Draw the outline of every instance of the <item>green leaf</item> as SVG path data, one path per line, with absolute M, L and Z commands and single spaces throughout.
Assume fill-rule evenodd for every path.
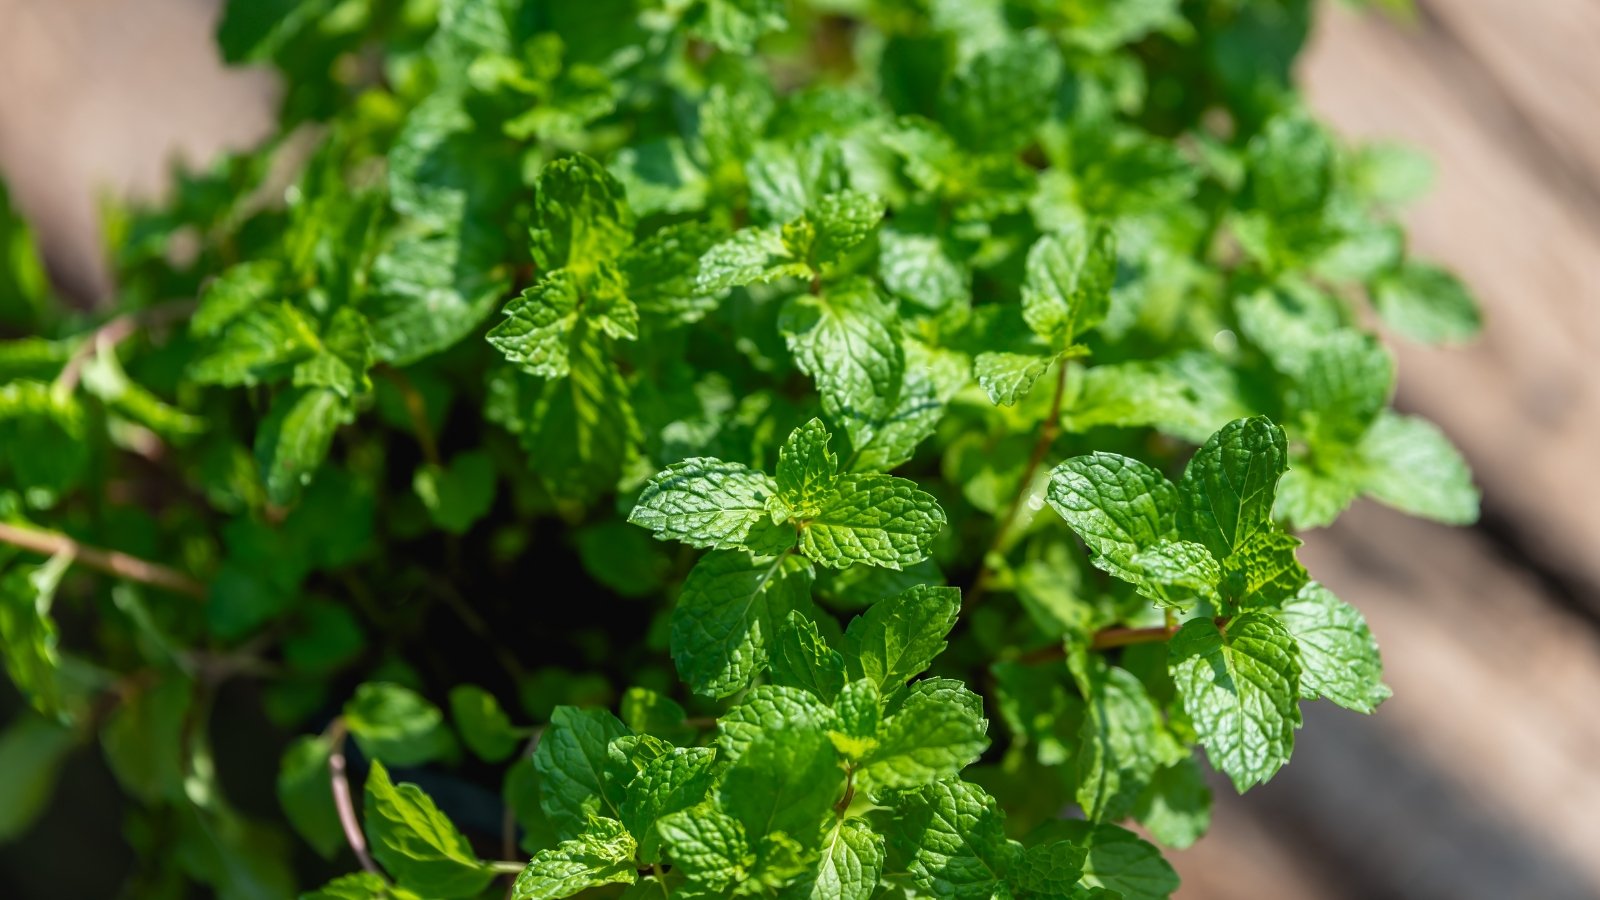
M 1159 842 L 1176 849 L 1186 848 L 1204 835 L 1210 826 L 1212 797 L 1199 765 L 1192 756 L 1186 756 L 1176 763 L 1158 770 L 1148 784 L 1134 811 L 1134 816 Z
M 1276 607 L 1302 587 L 1309 576 L 1294 554 L 1302 542 L 1289 534 L 1275 530 L 1259 531 L 1236 548 L 1234 553 L 1222 561 L 1220 587 L 1231 601 L 1243 607 Z
M 1080 680 L 1086 704 L 1077 759 L 1077 800 L 1090 822 L 1119 821 L 1131 814 L 1140 795 L 1160 768 L 1177 760 L 1183 752 L 1166 731 L 1160 712 L 1138 679 L 1123 668 L 1108 666 L 1096 657 Z
M 1090 548 L 1094 565 L 1124 580 L 1136 584 L 1142 581 L 1142 568 L 1134 561 L 1139 552 L 1157 547 L 1172 533 L 1179 491 L 1157 471 L 1134 459 L 1109 453 L 1098 452 L 1065 460 L 1052 471 L 1046 500 Z M 1146 557 L 1145 564 L 1155 559 Z
M 288 375 L 295 364 L 310 358 L 322 350 L 315 323 L 309 316 L 290 303 L 281 301 L 255 305 L 228 324 L 220 336 L 211 342 L 207 350 L 191 362 L 188 371 L 189 378 L 199 383 L 229 386 L 250 385 L 280 379 Z
M 715 806 L 707 804 L 665 817 L 658 824 L 664 850 L 675 869 L 687 874 L 690 884 L 711 892 L 720 891 L 732 884 L 744 883 L 755 860 L 741 823 Z
M 317 890 L 301 895 L 301 900 L 421 900 L 418 895 L 408 890 L 392 885 L 381 875 L 369 872 L 359 872 L 336 878 Z
M 651 529 L 658 539 L 679 541 L 697 547 L 716 549 L 744 547 L 753 527 L 767 517 L 768 500 L 778 493 L 779 485 L 767 475 L 737 463 L 697 457 L 671 465 L 653 477 L 640 496 L 629 516 L 629 522 Z
M 1449 524 L 1470 524 L 1478 519 L 1480 494 L 1473 484 L 1468 466 L 1446 436 L 1434 425 L 1422 419 L 1384 411 L 1362 441 L 1359 450 L 1365 470 L 1362 480 L 1364 492 L 1376 499 L 1399 510 Z
M 717 306 L 716 292 L 702 292 L 697 285 L 700 275 L 701 257 L 717 244 L 722 232 L 701 223 L 683 222 L 663 227 L 628 251 L 621 260 L 621 267 L 628 286 L 627 295 L 643 314 L 665 317 L 680 324 L 693 324 Z
M 1422 343 L 1432 344 L 1465 342 L 1477 336 L 1482 327 L 1481 313 L 1475 300 L 1466 287 L 1452 274 L 1435 266 L 1416 262 L 1408 262 L 1396 271 L 1380 277 L 1373 286 L 1373 303 L 1386 323 L 1403 336 Z
M 833 490 L 838 470 L 838 458 L 827 449 L 831 438 L 821 420 L 813 418 L 791 433 L 779 450 L 779 458 L 776 470 L 776 483 L 781 498 L 791 517 L 807 518 L 816 514 L 817 504 Z
M 987 734 L 988 720 L 982 716 L 982 700 L 952 679 L 926 679 L 913 684 L 903 700 L 882 725 L 876 747 L 862 758 L 861 779 L 874 788 L 907 788 L 955 777 L 962 769 L 976 761 L 989 745 Z
M 1309 582 L 1284 603 L 1279 617 L 1296 642 L 1301 669 L 1299 685 L 1301 697 L 1307 698 L 1324 697 L 1343 707 L 1369 714 L 1392 693 L 1382 681 L 1382 664 L 1377 644 L 1359 611 L 1316 582 Z
M 1065 840 L 1086 851 L 1081 884 L 1087 887 L 1102 888 L 1128 900 L 1165 900 L 1179 887 L 1179 878 L 1171 866 L 1162 857 L 1158 849 L 1128 830 L 1109 824 L 1096 825 L 1078 821 L 1056 821 L 1040 830 L 1051 838 Z
M 346 724 L 365 755 L 398 766 L 415 766 L 438 758 L 449 752 L 452 746 L 442 713 L 437 707 L 412 690 L 397 684 L 380 682 L 368 682 L 360 685 L 343 711 Z
M 3 661 L 7 674 L 32 707 L 42 715 L 61 721 L 70 720 L 69 699 L 61 675 L 62 660 L 58 647 L 58 629 L 50 614 L 56 588 L 71 561 L 70 555 L 63 554 L 54 557 L 44 565 L 35 567 L 15 567 L 0 576 L 0 648 L 4 648 Z
M 939 782 L 894 796 L 889 803 L 894 814 L 886 826 L 890 853 L 889 866 L 903 865 L 913 886 L 936 897 L 986 900 L 1005 890 L 1007 873 L 1021 848 L 1005 837 L 1004 818 L 993 798 L 977 786 L 957 780 Z
M 276 790 L 279 803 L 295 832 L 325 858 L 331 859 L 338 849 L 345 845 L 345 839 L 334 802 L 329 761 L 332 747 L 326 738 L 321 736 L 303 736 L 292 743 L 282 758 L 276 784 Z
M 714 783 L 714 771 L 712 766 L 717 754 L 710 748 L 672 748 L 668 753 L 647 762 L 630 784 L 621 809 L 622 821 L 639 842 L 638 853 L 640 861 L 648 863 L 660 861 L 662 837 L 655 825 L 666 818 L 701 803 Z
M 857 818 L 839 819 L 824 838 L 820 857 L 813 868 L 779 895 L 780 900 L 870 900 L 884 870 L 886 852 L 884 838 L 873 831 L 865 820 Z
M 784 304 L 778 324 L 798 367 L 813 378 L 829 419 L 843 425 L 855 443 L 864 429 L 890 414 L 897 404 L 906 365 L 894 303 L 882 296 L 868 279 L 854 278 L 829 287 L 822 295 L 798 295 Z
M 1210 619 L 1195 619 L 1185 624 L 1169 643 L 1169 668 L 1183 705 L 1213 765 L 1227 774 L 1241 793 L 1250 786 L 1270 779 L 1288 760 L 1301 718 L 1297 704 L 1300 669 L 1295 642 L 1282 623 L 1267 613 L 1250 612 L 1229 621 L 1224 633 Z
M 579 272 L 591 271 L 603 262 L 614 260 L 633 242 L 633 220 L 621 183 L 596 161 L 581 153 L 549 163 L 539 174 L 534 205 L 534 224 L 531 230 L 534 260 L 546 271 L 567 268 Z
M 839 569 L 859 562 L 898 570 L 926 559 L 933 540 L 946 525 L 945 513 L 932 496 L 917 489 L 912 481 L 882 474 L 849 474 L 838 477 L 830 493 L 819 502 L 812 517 L 804 521 L 798 544 L 804 555 L 824 566 Z
M 86 436 L 84 408 L 74 398 L 63 396 L 46 383 L 31 381 L 16 381 L 0 386 L 0 472 L 13 487 L 58 492 L 71 487 L 82 478 L 90 460 Z
M 502 311 L 506 318 L 489 331 L 486 339 L 510 361 L 529 374 L 547 378 L 564 378 L 569 372 L 569 347 L 572 333 L 585 302 L 580 296 L 579 277 L 573 270 L 559 269 L 548 274 L 507 303 Z
M 281 295 L 282 264 L 276 260 L 264 259 L 239 263 L 228 268 L 205 286 L 201 293 L 199 304 L 189 322 L 189 332 L 196 337 L 208 337 L 218 334 L 228 325 L 249 311 Z
M 1276 487 L 1287 466 L 1287 443 L 1283 431 L 1264 416 L 1232 421 L 1215 434 L 1193 455 L 1178 486 L 1177 526 L 1180 537 L 1201 543 L 1219 560 L 1223 560 L 1241 544 L 1270 525 Z
M 810 269 L 802 262 L 795 262 L 777 230 L 762 228 L 746 228 L 708 249 L 700 258 L 698 275 L 694 284 L 695 292 L 707 295 L 720 295 L 732 288 L 773 281 L 786 277 L 811 277 Z
M 594 334 L 574 341 L 571 351 L 569 377 L 547 382 L 534 401 L 530 425 L 521 435 L 523 445 L 532 458 L 532 468 L 549 494 L 565 504 L 581 505 L 615 489 L 637 428 L 626 382 L 610 354 L 606 340 Z
M 464 534 L 490 511 L 495 498 L 496 473 L 493 461 L 487 453 L 480 451 L 467 451 L 456 456 L 444 467 L 427 464 L 417 469 L 413 479 L 413 488 L 437 526 L 454 534 Z
M 606 776 L 610 743 L 629 733 L 625 725 L 604 710 L 582 710 L 569 706 L 557 706 L 551 715 L 550 724 L 542 735 L 534 754 L 534 764 L 541 780 L 541 806 L 562 840 L 572 839 L 584 832 L 591 817 L 620 818 L 625 786 Z
M 1057 350 L 1067 350 L 1077 336 L 1097 326 L 1109 310 L 1111 291 L 1116 274 L 1116 242 L 1114 233 L 1104 225 L 1080 227 L 1040 238 L 1029 251 L 1022 294 L 1022 313 L 1029 327 Z
M 513 900 L 554 900 L 571 896 L 589 888 L 616 883 L 633 884 L 638 878 L 634 859 L 635 841 L 621 823 L 612 819 L 595 817 L 590 819 L 586 828 L 579 836 L 536 854 L 517 878 L 513 888 Z
M 337 428 L 353 419 L 346 402 L 335 391 L 324 388 L 286 390 L 275 397 L 257 433 L 255 444 L 255 456 L 269 502 L 280 506 L 293 503 L 321 467 L 329 452 Z
M 1305 370 L 1296 389 L 1296 404 L 1306 418 L 1305 432 L 1307 441 L 1315 448 L 1352 445 L 1359 441 L 1388 403 L 1394 382 L 1394 366 L 1389 354 L 1374 337 L 1345 329 L 1328 337 L 1308 356 Z
M 1020 148 L 1047 117 L 1063 68 L 1060 53 L 1047 35 L 1039 31 L 1029 31 L 1015 38 L 985 49 L 966 62 L 951 78 L 939 100 L 942 119 L 956 139 L 974 150 L 1006 152 Z
M 938 236 L 900 231 L 887 225 L 880 234 L 879 277 L 890 293 L 930 311 L 967 306 L 971 301 L 971 273 L 959 256 L 951 252 Z
M 838 725 L 836 713 L 820 698 L 802 689 L 770 685 L 757 685 L 749 691 L 743 701 L 718 719 L 719 753 L 729 761 L 736 760 L 767 733 L 787 728 L 826 730 Z
M 1136 585 L 1141 593 L 1163 606 L 1186 609 L 1194 598 L 1214 599 L 1217 585 L 1223 578 L 1223 569 L 1204 546 L 1188 541 L 1162 540 L 1132 555 L 1127 567 L 1143 576 Z
M 847 254 L 869 238 L 883 216 L 885 209 L 883 201 L 875 196 L 850 190 L 822 195 L 806 212 L 806 217 L 816 228 L 814 251 L 815 259 L 821 263 L 838 262 Z
M 695 693 L 722 698 L 745 688 L 756 674 L 767 665 L 771 643 L 791 610 L 807 608 L 812 578 L 810 565 L 790 554 L 767 558 L 734 551 L 713 551 L 701 558 L 689 575 L 671 617 L 671 652 L 680 676 Z
M 749 53 L 758 39 L 768 33 L 787 30 L 788 24 L 783 0 L 702 0 L 703 7 L 698 18 L 692 20 L 691 33 L 712 43 L 722 50 L 731 53 Z
M 844 635 L 842 649 L 850 677 L 872 679 L 885 694 L 898 688 L 928 667 L 947 645 L 945 639 L 959 615 L 961 602 L 958 588 L 917 585 L 892 598 L 880 601 L 850 623 Z
M 292 382 L 296 387 L 327 387 L 346 399 L 372 390 L 368 373 L 375 361 L 371 328 L 367 318 L 350 306 L 344 306 L 333 314 L 326 323 L 320 335 L 320 352 L 294 366 Z
M 424 792 L 412 784 L 393 785 L 383 764 L 375 760 L 368 775 L 365 791 L 364 822 L 373 855 L 401 886 L 429 897 L 464 898 L 476 896 L 492 879 L 495 873 L 478 860 L 467 840 Z
M 501 762 L 510 756 L 525 737 L 525 733 L 515 727 L 494 696 L 476 685 L 464 684 L 452 688 L 449 699 L 452 716 L 464 741 L 474 754 L 488 762 Z
M 992 403 L 1003 406 L 1014 406 L 1031 391 L 1033 387 L 1056 360 L 1056 356 L 1008 352 L 985 352 L 977 355 L 974 360 L 974 375 L 987 394 Z
M 1043 843 L 1028 848 L 1016 857 L 1009 875 L 1009 881 L 1015 889 L 1026 892 L 1023 896 L 1068 897 L 1082 896 L 1078 885 L 1083 874 L 1087 850 L 1071 842 L 1062 840 Z
M 0 770 L 8 774 L 0 785 L 0 845 L 9 842 L 25 833 L 48 803 L 55 787 L 58 773 L 68 754 L 77 743 L 77 736 L 72 729 L 29 712 L 23 712 L 9 723 L 0 737 Z
M 746 834 L 759 849 L 765 839 L 781 833 L 804 846 L 814 846 L 832 806 L 843 793 L 845 774 L 824 727 L 811 717 L 774 723 L 754 733 L 748 744 L 727 769 L 717 790 L 717 804 L 740 822 Z
M 791 609 L 770 650 L 772 684 L 803 688 L 830 704 L 845 685 L 846 675 L 844 658 L 827 644 L 818 631 L 815 623 L 796 610 Z

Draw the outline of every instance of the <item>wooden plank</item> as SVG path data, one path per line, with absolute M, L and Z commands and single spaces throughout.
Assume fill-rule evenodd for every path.
M 1487 510 L 1505 520 L 1520 544 L 1547 563 L 1581 577 L 1587 586 L 1585 602 L 1600 604 L 1600 482 L 1593 469 L 1600 452 L 1600 384 L 1595 363 L 1600 340 L 1600 216 L 1584 198 L 1585 191 L 1565 190 L 1549 177 L 1525 129 L 1511 127 L 1531 115 L 1504 106 L 1505 92 L 1492 90 L 1494 73 L 1453 49 L 1455 45 L 1426 27 L 1407 28 L 1328 3 L 1302 70 L 1313 105 L 1350 137 L 1400 139 L 1427 151 L 1439 163 L 1439 188 L 1407 215 L 1416 254 L 1443 261 L 1464 276 L 1484 304 L 1489 326 L 1482 341 L 1466 350 L 1398 346 L 1401 402 L 1439 422 L 1462 447 L 1487 491 Z M 1506 7 L 1506 15 L 1521 15 L 1542 4 L 1501 4 L 1480 0 L 1461 7 Z M 1518 60 L 1539 57 L 1542 46 L 1516 44 Z M 1520 30 L 1503 35 L 1506 42 L 1538 39 Z

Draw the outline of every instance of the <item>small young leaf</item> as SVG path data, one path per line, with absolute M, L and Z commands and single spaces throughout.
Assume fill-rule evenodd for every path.
M 449 697 L 452 716 L 467 746 L 479 757 L 489 762 L 499 762 L 508 758 L 525 737 L 524 733 L 518 731 L 492 694 L 474 685 L 457 685 L 451 691 Z
M 589 888 L 615 883 L 632 884 L 637 880 L 637 868 L 633 858 L 636 845 L 633 836 L 616 820 L 594 816 L 581 834 L 554 847 L 537 853 L 517 878 L 513 888 L 513 900 L 556 900 L 571 896 Z
M 911 588 L 892 598 L 880 601 L 850 623 L 844 635 L 842 650 L 851 678 L 872 678 L 885 694 L 902 686 L 912 677 L 925 670 L 946 646 L 945 637 L 954 625 L 960 610 L 961 600 L 959 588 L 923 585 Z
M 1264 417 L 1231 421 L 1213 436 L 1193 455 L 1178 486 L 1178 530 L 1181 537 L 1203 543 L 1217 560 L 1223 560 L 1241 544 L 1270 524 L 1277 483 L 1287 467 L 1287 445 L 1283 430 Z
M 1381 277 L 1373 287 L 1373 302 L 1384 321 L 1405 337 L 1427 344 L 1465 342 L 1476 336 L 1482 328 L 1481 316 L 1476 302 L 1465 286 L 1454 276 L 1444 270 L 1428 264 L 1408 262 L 1396 272 Z

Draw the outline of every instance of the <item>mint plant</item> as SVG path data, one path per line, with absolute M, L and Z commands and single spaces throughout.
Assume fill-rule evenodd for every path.
M 1360 496 L 1451 524 L 1474 520 L 1479 499 L 1461 457 L 1433 425 L 1390 408 L 1396 369 L 1380 333 L 1427 343 L 1470 339 L 1480 315 L 1459 281 L 1410 255 L 1393 211 L 1425 186 L 1427 167 L 1404 150 L 1341 144 L 1310 116 L 1286 76 L 1311 14 L 1305 3 L 1195 0 L 1119 4 L 892 0 L 353 0 L 233 0 L 217 35 L 229 60 L 277 65 L 284 77 L 281 132 L 262 147 L 183 174 L 166 205 L 107 212 L 116 301 L 91 316 L 51 297 L 25 224 L 0 204 L 0 646 L 20 707 L 1 736 L 0 840 L 20 835 L 47 804 L 61 759 L 91 743 L 127 794 L 125 829 L 142 862 L 126 890 L 164 895 L 198 883 L 226 898 L 726 897 L 1159 898 L 1178 885 L 1158 846 L 1187 847 L 1208 828 L 1211 767 L 1243 792 L 1289 763 L 1306 700 L 1371 713 L 1387 696 L 1377 644 L 1357 609 L 1314 580 L 1297 559 L 1297 530 L 1327 525 Z M 238 802 L 239 786 L 271 783 L 277 809 Z

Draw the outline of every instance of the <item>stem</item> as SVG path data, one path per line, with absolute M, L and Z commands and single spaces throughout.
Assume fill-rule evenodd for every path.
M 202 600 L 208 597 L 208 589 L 205 584 L 177 570 L 119 552 L 85 545 L 64 534 L 7 523 L 0 523 L 0 541 L 48 556 L 64 553 L 72 554 L 76 561 L 111 575 L 143 583 Z
M 511 861 L 487 861 L 486 866 L 497 873 L 506 874 L 519 874 L 527 868 L 528 864 Z
M 1176 633 L 1178 627 L 1171 625 L 1136 628 L 1121 627 L 1104 629 L 1096 633 L 1091 643 L 1091 649 L 1107 649 L 1137 644 L 1166 641 Z
M 54 382 L 54 389 L 60 395 L 69 395 L 75 391 L 80 380 L 83 368 L 97 352 L 114 347 L 143 328 L 182 320 L 193 313 L 197 305 L 195 301 L 181 300 L 150 307 L 113 318 L 96 329 L 72 353 Z
M 400 393 L 413 429 L 426 461 L 435 466 L 443 466 L 435 437 L 428 421 L 425 401 L 410 379 L 399 369 L 389 366 L 383 366 L 376 369 L 380 374 L 392 383 Z
M 855 789 L 853 781 L 853 767 L 846 765 L 847 781 L 845 790 L 839 801 L 834 805 L 834 810 L 837 815 L 842 817 L 849 808 L 855 798 Z
M 348 780 L 344 744 L 348 730 L 343 717 L 337 717 L 329 726 L 325 734 L 330 742 L 329 764 L 331 788 L 340 823 L 347 842 L 364 870 L 382 877 L 383 873 L 371 856 L 354 807 Z
M 651 863 L 651 868 L 664 897 L 670 897 L 670 890 L 665 881 L 664 873 L 659 862 Z
M 1056 381 L 1050 410 L 1040 429 L 1039 435 L 1014 496 L 983 556 L 980 571 L 967 595 L 964 605 L 971 607 L 982 599 L 994 574 L 989 557 L 999 553 L 1010 529 L 1018 515 L 1039 467 L 1059 432 L 1059 420 L 1066 386 L 1067 370 L 1065 359 L 1058 359 Z

